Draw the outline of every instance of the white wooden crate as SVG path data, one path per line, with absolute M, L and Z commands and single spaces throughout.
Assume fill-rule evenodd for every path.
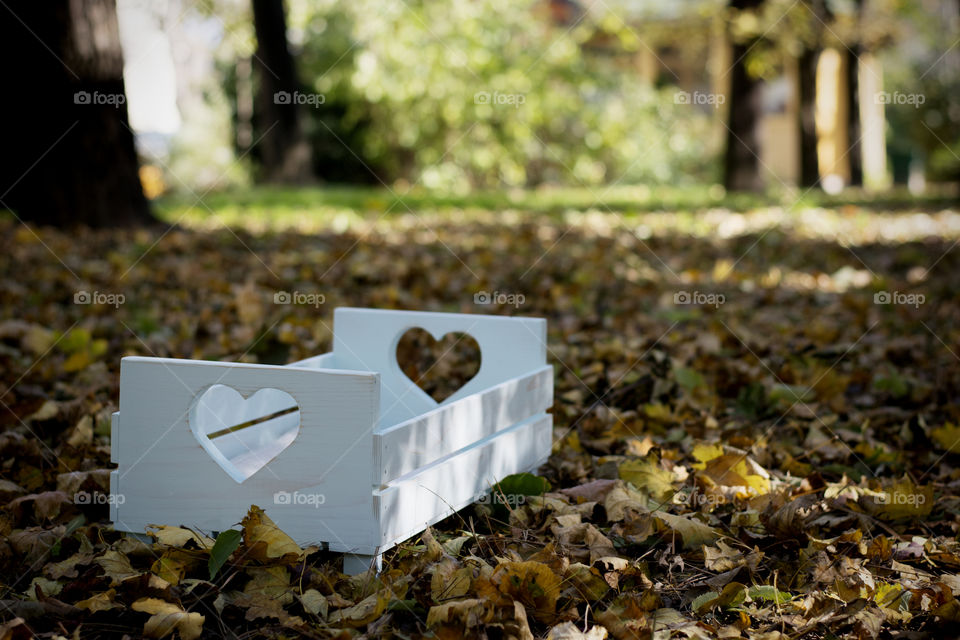
M 346 554 L 345 571 L 361 571 L 382 552 L 472 502 L 508 474 L 537 469 L 546 460 L 551 448 L 553 370 L 546 362 L 546 321 L 539 319 L 478 315 L 340 308 L 334 312 L 334 351 L 284 366 L 127 356 L 121 363 L 119 411 L 113 415 L 111 454 L 118 467 L 111 475 L 111 519 L 118 530 L 142 534 L 150 524 L 182 524 L 210 533 L 237 526 L 251 504 L 256 504 L 301 545 L 322 545 Z M 439 405 L 402 372 L 395 356 L 400 338 L 412 328 L 422 328 L 438 339 L 453 331 L 473 335 L 482 352 L 479 373 Z M 255 425 L 234 430 L 228 428 L 253 421 Z

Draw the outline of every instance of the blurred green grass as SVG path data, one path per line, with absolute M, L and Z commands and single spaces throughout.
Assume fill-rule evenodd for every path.
M 207 194 L 175 194 L 162 197 L 153 203 L 159 217 L 167 222 L 200 223 L 215 215 L 223 224 L 244 224 L 258 221 L 280 226 L 302 222 L 305 216 L 319 222 L 345 215 L 369 220 L 388 215 L 429 212 L 486 211 L 533 211 L 546 214 L 593 210 L 626 215 L 645 212 L 694 212 L 720 208 L 738 212 L 772 206 L 794 210 L 803 208 L 852 206 L 881 211 L 911 209 L 930 211 L 956 203 L 956 194 L 940 191 L 917 197 L 904 190 L 893 190 L 875 194 L 851 190 L 834 196 L 818 190 L 772 192 L 768 194 L 727 194 L 719 185 L 673 187 L 617 186 L 606 189 L 562 188 L 486 191 L 467 194 L 446 194 L 417 189 L 410 190 L 355 186 L 297 187 L 261 186 L 212 192 Z

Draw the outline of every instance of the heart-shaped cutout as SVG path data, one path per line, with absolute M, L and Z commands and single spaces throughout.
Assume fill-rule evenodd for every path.
M 467 333 L 451 332 L 437 340 L 428 332 L 420 328 L 413 328 L 404 333 L 397 345 L 396 355 L 401 371 L 422 390 L 439 404 L 455 393 L 478 374 L 481 363 L 481 353 L 477 341 Z
M 215 462 L 237 482 L 242 483 L 275 458 L 296 439 L 300 426 L 300 407 L 290 394 L 276 388 L 263 388 L 247 398 L 231 387 L 216 383 L 198 397 L 190 411 L 189 422 L 194 436 Z

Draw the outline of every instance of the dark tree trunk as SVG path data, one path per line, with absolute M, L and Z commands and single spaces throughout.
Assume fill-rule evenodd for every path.
M 799 137 L 800 169 L 799 184 L 803 187 L 814 187 L 819 181 L 819 166 L 817 154 L 817 138 L 815 112 L 816 86 L 816 70 L 819 53 L 818 49 L 803 49 L 798 59 L 798 115 Z
M 850 172 L 850 185 L 857 187 L 863 186 L 863 165 L 860 141 L 862 133 L 860 114 L 859 83 L 859 59 L 863 52 L 859 30 L 860 26 L 860 20 L 863 10 L 863 0 L 855 0 L 857 23 L 857 32 L 855 40 L 849 47 L 846 53 L 846 70 L 845 87 L 847 94 L 848 113 L 847 118 L 847 129 L 849 149 L 848 153 Z
M 61 226 L 84 225 L 107 227 L 141 224 L 153 221 L 141 187 L 133 135 L 129 128 L 123 77 L 123 62 L 114 0 L 20 0 L 0 8 L 0 52 L 5 63 L 4 102 L 5 151 L 0 156 L 0 203 L 26 222 Z
M 283 0 L 252 0 L 253 16 L 257 40 L 257 50 L 253 62 L 258 87 L 255 105 L 255 146 L 263 171 L 263 179 L 269 182 L 300 183 L 309 181 L 312 176 L 311 150 L 303 130 L 297 96 L 299 89 L 294 62 L 288 48 Z
M 762 112 L 762 81 L 751 76 L 747 71 L 745 59 L 754 42 L 733 43 L 730 93 L 728 101 L 727 136 L 724 160 L 724 187 L 730 191 L 761 191 L 764 187 L 761 172 L 758 127 Z M 730 7 L 737 10 L 752 9 L 761 5 L 763 0 L 731 0 Z
M 862 48 L 858 45 L 853 45 L 847 53 L 846 78 L 846 86 L 848 110 L 847 119 L 847 130 L 849 149 L 848 154 L 850 173 L 850 186 L 859 187 L 863 185 L 863 167 L 860 141 L 862 133 L 860 117 L 859 84 L 859 58 Z
M 814 35 L 813 40 L 805 44 L 798 58 L 798 116 L 799 138 L 800 170 L 799 184 L 803 187 L 813 187 L 820 183 L 819 165 L 817 153 L 816 108 L 816 80 L 817 66 L 822 46 L 821 42 L 826 23 L 831 17 L 825 0 L 808 0 L 802 4 L 810 14 L 807 18 Z

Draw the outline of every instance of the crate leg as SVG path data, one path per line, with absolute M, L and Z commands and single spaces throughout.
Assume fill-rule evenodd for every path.
M 343 573 L 349 575 L 356 575 L 367 571 L 372 568 L 379 574 L 382 569 L 382 554 L 371 555 L 361 554 L 353 554 L 345 553 L 343 556 Z

